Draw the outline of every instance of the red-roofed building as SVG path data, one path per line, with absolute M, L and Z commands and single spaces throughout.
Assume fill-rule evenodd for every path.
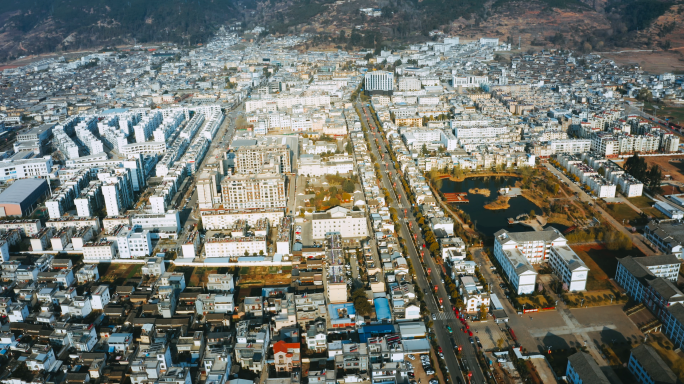
M 285 371 L 290 372 L 293 367 L 299 367 L 301 363 L 300 348 L 300 343 L 287 343 L 281 340 L 273 344 L 275 368 L 277 372 Z

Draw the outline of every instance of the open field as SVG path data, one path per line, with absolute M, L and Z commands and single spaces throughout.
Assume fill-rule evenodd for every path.
M 266 285 L 271 286 L 289 285 L 291 282 L 291 267 L 285 267 L 281 268 L 277 267 L 243 267 L 239 269 L 240 286 L 262 286 Z
M 653 108 L 653 104 L 649 103 L 645 103 L 644 108 L 644 112 L 654 115 L 659 118 L 666 118 L 671 119 L 674 123 L 679 124 L 684 123 L 684 106 L 679 106 L 663 104 L 664 103 L 656 104 L 658 107 L 657 111 Z
M 611 251 L 599 244 L 594 245 L 570 246 L 584 262 L 590 270 L 587 280 L 587 284 L 586 288 L 588 291 L 599 290 L 609 290 L 615 288 L 608 279 L 614 278 L 617 265 L 617 259 L 626 256 L 632 256 L 639 257 L 644 255 L 636 248 L 626 251 Z
M 617 65 L 640 65 L 643 70 L 654 73 L 660 73 L 677 71 L 681 71 L 684 64 L 680 59 L 679 54 L 672 52 L 657 51 L 655 52 L 637 52 L 630 51 L 622 53 L 602 53 L 601 56 L 614 60 Z
M 229 267 L 199 267 L 177 266 L 171 266 L 167 271 L 174 272 L 180 272 L 184 273 L 187 286 L 201 286 L 208 281 L 208 275 L 211 274 L 234 273 L 234 269 Z
M 657 165 L 661 169 L 663 176 L 669 175 L 675 181 L 684 183 L 684 156 L 655 156 L 653 157 L 644 157 L 649 167 L 653 165 Z
M 618 221 L 620 222 L 623 220 L 629 221 L 641 219 L 641 216 L 628 205 L 626 204 L 615 203 L 613 204 L 607 204 L 608 209 L 607 210 L 610 215 Z
M 98 263 L 98 271 L 102 282 L 108 282 L 114 285 L 120 285 L 124 283 L 126 279 L 143 276 L 141 272 L 142 268 L 142 264 L 122 264 L 102 263 Z
M 645 208 L 652 207 L 654 201 L 646 196 L 642 196 L 630 198 L 628 200 L 633 204 L 639 208 Z

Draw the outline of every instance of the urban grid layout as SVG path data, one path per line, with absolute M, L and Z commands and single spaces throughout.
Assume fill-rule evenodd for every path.
M 620 65 L 600 55 L 558 50 L 520 52 L 498 38 L 445 36 L 395 49 L 302 50 L 310 35 L 276 37 L 255 29 L 253 38 L 223 27 L 208 43 L 183 50 L 171 43 L 48 58 L 0 71 L 0 365 L 3 384 L 97 383 L 254 384 L 679 383 L 684 376 L 684 278 L 680 269 L 684 252 L 684 157 L 679 123 L 650 106 L 653 99 L 683 101 L 683 74 L 646 72 L 637 65 Z

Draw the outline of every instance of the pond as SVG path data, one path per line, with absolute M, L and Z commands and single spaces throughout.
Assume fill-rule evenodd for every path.
M 522 196 L 514 197 L 509 200 L 510 207 L 506 209 L 494 210 L 486 210 L 483 206 L 497 198 L 499 189 L 506 187 L 514 187 L 516 182 L 520 178 L 508 176 L 509 177 L 478 177 L 468 178 L 460 182 L 445 179 L 441 180 L 441 189 L 442 193 L 461 192 L 466 192 L 469 203 L 452 204 L 452 206 L 460 209 L 469 215 L 474 224 L 476 229 L 487 237 L 492 237 L 494 233 L 502 229 L 517 232 L 534 230 L 531 228 L 520 224 L 508 225 L 508 219 L 534 210 L 536 214 L 542 214 L 542 209 Z M 472 194 L 467 192 L 474 188 L 487 189 L 491 192 L 489 197 L 480 194 Z M 558 228 L 556 224 L 552 225 Z

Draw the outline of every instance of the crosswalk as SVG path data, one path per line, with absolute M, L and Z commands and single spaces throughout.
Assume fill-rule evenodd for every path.
M 440 312 L 436 313 L 436 316 L 437 320 L 455 320 L 457 319 L 454 313 L 450 311 L 446 311 L 448 312 Z

